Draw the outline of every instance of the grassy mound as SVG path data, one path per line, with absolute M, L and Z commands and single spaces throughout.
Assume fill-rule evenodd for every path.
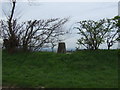
M 105 50 L 99 50 L 97 51 L 81 51 L 75 52 L 71 54 L 59 54 L 48 52 L 42 52 L 22 53 L 18 53 L 11 55 L 7 54 L 4 50 L 3 55 L 3 86 L 26 87 L 31 87 L 29 88 L 36 87 L 55 88 L 61 88 L 59 87 L 66 88 L 117 88 L 118 86 L 118 51 L 116 50 L 109 50 L 111 51 Z

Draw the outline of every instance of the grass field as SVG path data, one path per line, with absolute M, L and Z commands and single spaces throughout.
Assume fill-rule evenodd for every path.
M 118 51 L 116 50 L 109 50 L 111 51 L 105 50 L 100 50 L 96 51 L 82 51 L 74 52 L 71 54 L 58 54 L 50 52 L 46 52 L 18 53 L 11 55 L 7 54 L 4 50 L 3 55 L 3 81 L 3 86 L 25 87 L 29 87 L 31 88 L 36 87 L 55 88 L 117 88 L 118 86 Z

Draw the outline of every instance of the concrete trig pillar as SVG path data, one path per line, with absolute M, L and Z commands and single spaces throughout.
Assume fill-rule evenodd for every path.
M 59 42 L 58 44 L 58 48 L 57 53 L 66 53 L 66 47 L 65 42 Z

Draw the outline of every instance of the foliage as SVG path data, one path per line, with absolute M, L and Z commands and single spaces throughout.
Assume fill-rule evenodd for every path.
M 120 31 L 120 16 L 116 16 L 112 19 L 115 20 L 117 22 L 116 25 L 118 28 L 118 36 L 117 41 L 119 41 L 120 43 L 120 33 L 119 35 Z
M 115 42 L 118 41 L 118 27 L 116 26 L 117 22 L 116 20 L 112 19 L 106 19 L 106 24 L 107 28 L 106 29 L 108 30 L 105 40 L 106 38 L 106 42 L 109 50 L 110 48 L 111 47 L 115 44 L 113 43 L 117 43 Z
M 86 20 L 78 22 L 76 27 L 73 28 L 80 30 L 79 31 L 78 35 L 79 34 L 81 35 L 80 38 L 77 43 L 78 45 L 82 45 L 86 47 L 87 49 L 91 49 L 94 50 L 99 49 L 99 47 L 102 43 L 106 42 L 108 47 L 108 49 L 116 42 L 118 37 L 117 38 L 118 32 L 116 25 L 117 22 L 115 20 L 111 19 L 103 19 L 96 21 L 90 20 Z
M 90 20 L 87 20 L 81 21 L 77 23 L 79 25 L 74 28 L 79 30 L 79 33 L 77 33 L 81 35 L 81 38 L 79 39 L 77 44 L 80 45 L 80 44 L 84 45 L 87 49 L 93 49 L 91 50 L 98 49 L 101 43 L 102 44 L 104 42 L 104 38 L 105 34 L 109 31 L 106 29 L 105 29 L 103 25 L 105 21 L 105 19 L 97 21 Z

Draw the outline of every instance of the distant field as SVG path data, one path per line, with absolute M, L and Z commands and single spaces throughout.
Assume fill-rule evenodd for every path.
M 55 88 L 117 88 L 118 86 L 118 51 L 116 50 L 109 50 L 111 51 L 105 50 L 100 50 L 96 51 L 82 51 L 74 52 L 71 54 L 59 54 L 48 52 L 44 52 L 24 53 L 17 53 L 13 55 L 11 55 L 7 54 L 4 50 L 3 55 L 3 76 L 2 74 L 3 80 L 3 86 L 8 87 L 8 86 L 21 87 L 31 87 L 29 88 L 36 87 Z

